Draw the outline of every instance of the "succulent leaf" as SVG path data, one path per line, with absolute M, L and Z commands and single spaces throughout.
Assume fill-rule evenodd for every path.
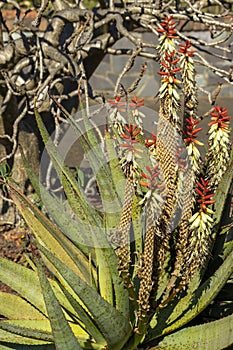
M 19 320 L 34 320 L 32 319 L 41 320 L 47 320 L 47 317 L 40 312 L 33 306 L 19 296 L 10 293 L 0 292 L 0 314 L 5 317 L 10 319 Z
M 149 332 L 150 339 L 169 333 L 183 326 L 199 314 L 216 296 L 227 281 L 233 272 L 233 267 L 232 263 L 233 255 L 233 242 L 229 242 L 225 247 L 224 260 L 222 264 L 215 273 L 215 274 L 208 279 L 201 285 L 198 287 L 194 282 L 194 289 L 187 290 L 187 295 L 177 295 L 177 302 L 179 299 L 183 301 L 179 303 L 174 307 L 174 300 L 163 309 L 161 311 L 158 317 L 151 321 L 153 328 Z M 166 322 L 166 326 L 160 326 Z M 192 286 L 191 282 L 190 286 Z
M 224 349 L 233 344 L 233 330 L 231 326 L 230 326 L 233 322 L 233 315 L 230 315 L 219 320 L 192 327 L 188 327 L 184 329 L 167 336 L 156 346 L 156 349 L 176 350 L 177 349 L 191 350 L 195 348 L 210 350 L 214 349 L 216 350 L 220 350 Z
M 51 326 L 53 337 L 54 342 L 57 350 L 62 350 L 65 348 L 68 350 L 72 350 L 76 349 L 78 350 L 82 350 L 82 348 L 74 334 L 64 314 L 60 304 L 55 295 L 47 277 L 46 277 L 42 267 L 39 263 L 38 266 L 38 275 L 43 296 Z
M 59 272 L 62 277 L 61 282 L 65 287 L 67 283 L 73 291 L 73 295 L 78 295 L 95 320 L 96 323 L 99 329 L 110 346 L 114 349 L 117 345 L 122 344 L 123 345 L 128 339 L 132 331 L 130 324 L 124 316 L 112 306 L 103 299 L 94 289 L 89 286 L 77 275 L 62 262 L 42 246 L 38 246 L 40 250 L 55 267 Z M 93 304 L 93 300 L 95 301 Z

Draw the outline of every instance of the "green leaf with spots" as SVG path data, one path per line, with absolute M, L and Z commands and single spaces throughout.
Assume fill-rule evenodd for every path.
M 10 194 L 25 220 L 28 225 L 34 234 L 37 240 L 42 244 L 46 245 L 55 255 L 60 257 L 71 268 L 77 273 L 85 280 L 90 276 L 90 268 L 88 259 L 78 250 L 58 228 L 34 205 L 30 201 L 28 198 L 21 193 L 13 186 L 9 185 Z
M 151 349 L 172 350 L 191 350 L 195 349 L 216 350 L 221 350 L 233 345 L 233 314 L 219 320 L 207 323 L 192 327 L 188 327 L 182 330 L 165 337 L 159 344 L 159 345 Z
M 0 293 L 0 314 L 5 317 L 9 319 L 20 320 L 24 320 L 22 319 L 29 320 L 37 319 L 39 320 L 46 319 L 46 317 L 33 306 L 19 296 L 16 295 L 11 293 L 1 292 Z
M 64 279 L 73 291 L 73 296 L 77 295 L 84 304 L 89 311 L 92 316 L 95 320 L 97 326 L 106 340 L 110 348 L 115 349 L 119 349 L 127 340 L 131 334 L 132 330 L 130 325 L 127 319 L 118 311 L 112 306 L 103 299 L 98 293 L 89 286 L 71 270 L 63 263 L 42 246 L 39 246 L 39 248 L 46 257 L 55 267 L 59 272 L 62 278 L 61 277 L 60 281 L 62 285 Z
M 216 210 L 214 216 L 216 226 L 220 221 L 224 210 L 225 204 L 226 199 L 231 185 L 232 184 L 233 174 L 233 147 L 232 147 L 230 159 L 229 164 L 217 189 L 214 198 L 216 201 L 215 206 Z
M 56 346 L 56 350 L 74 350 L 74 349 L 78 350 L 82 350 L 82 349 L 69 324 L 58 301 L 48 280 L 45 275 L 44 271 L 40 265 L 38 265 L 38 275 L 44 299 L 52 330 L 54 342 Z
M 4 258 L 0 258 L 0 281 L 10 287 L 21 295 L 25 299 L 39 310 L 42 314 L 47 315 L 47 313 L 42 294 L 40 291 L 40 285 L 37 274 L 31 270 Z
M 169 333 L 185 325 L 200 313 L 203 309 L 207 307 L 216 296 L 227 281 L 233 272 L 233 242 L 229 242 L 225 247 L 224 258 L 223 262 L 216 272 L 199 287 L 196 291 L 190 292 L 186 295 L 177 297 L 168 305 L 160 310 L 158 314 L 152 319 L 151 324 L 156 324 L 148 331 L 148 338 L 152 339 L 160 336 L 160 335 Z

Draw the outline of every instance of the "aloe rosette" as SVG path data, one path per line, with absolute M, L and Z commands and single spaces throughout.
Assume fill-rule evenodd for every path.
M 196 147 L 201 142 L 196 139 L 199 131 L 195 105 L 185 110 L 184 143 L 178 143 L 178 135 L 182 135 L 179 86 L 186 84 L 184 95 L 194 85 L 190 43 L 181 46 L 181 52 L 176 51 L 176 32 L 173 17 L 167 17 L 159 27 L 159 52 L 161 59 L 161 87 L 159 93 L 161 107 L 157 131 L 147 135 L 144 125 L 147 115 L 141 112 L 144 102 L 135 95 L 131 98 L 115 97 L 106 104 L 107 126 L 101 138 L 101 149 L 99 146 L 99 132 L 93 125 L 90 117 L 83 109 L 81 121 L 84 128 L 60 105 L 56 98 L 52 99 L 80 139 L 81 145 L 95 176 L 101 208 L 90 205 L 84 196 L 80 178 L 65 165 L 36 108 L 35 113 L 37 123 L 51 161 L 60 179 L 66 203 L 72 212 L 72 216 L 65 210 L 64 203 L 41 184 L 22 153 L 26 169 L 35 190 L 49 208 L 49 214 L 35 206 L 10 180 L 3 177 L 2 181 L 33 234 L 34 243 L 40 252 L 42 258 L 35 261 L 28 256 L 29 268 L 5 259 L 0 258 L 0 280 L 11 287 L 17 294 L 0 293 L 0 349 L 19 349 L 28 348 L 68 350 L 83 349 L 106 349 L 127 350 L 151 347 L 154 343 L 156 349 L 223 349 L 233 344 L 232 321 L 232 296 L 227 292 L 231 286 L 230 278 L 233 272 L 233 240 L 224 240 L 231 226 L 225 222 L 227 203 L 232 187 L 233 165 L 233 152 L 230 142 L 229 117 L 225 108 L 217 106 L 211 114 L 208 149 L 204 165 L 200 167 L 200 154 Z M 203 325 L 197 323 L 194 327 L 189 323 L 212 303 L 218 295 L 225 299 L 227 312 L 225 316 Z M 180 221 L 174 226 L 172 217 L 179 214 Z M 109 200 L 114 204 L 115 211 L 108 211 Z M 44 264 L 50 272 L 49 277 L 44 273 Z M 188 177 L 190 187 L 186 184 Z M 164 137 L 164 126 L 167 132 Z

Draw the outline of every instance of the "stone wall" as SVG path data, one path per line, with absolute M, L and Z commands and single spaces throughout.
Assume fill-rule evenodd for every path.
M 90 80 L 92 87 L 98 92 L 103 91 L 112 96 L 117 79 L 119 74 L 123 69 L 129 57 L 128 55 L 121 56 L 117 55 L 107 54 L 99 66 Z M 134 66 L 121 81 L 125 88 L 129 87 L 133 81 L 137 78 L 141 65 L 146 62 L 148 66 L 143 78 L 137 89 L 137 95 L 141 97 L 152 97 L 156 95 L 158 91 L 160 82 L 160 78 L 157 73 L 159 70 L 159 63 L 151 59 L 141 57 L 137 57 Z M 226 83 L 223 79 L 212 72 L 208 67 L 204 67 L 200 65 L 196 65 L 196 79 L 199 86 L 206 90 L 212 92 L 220 82 L 223 84 L 221 96 L 225 98 L 233 98 L 233 87 Z M 229 70 L 232 65 L 233 55 L 228 55 L 227 60 L 222 60 L 212 56 L 208 55 L 208 60 L 210 64 L 217 65 L 220 69 Z M 126 49 L 133 48 L 132 42 L 125 38 L 121 38 L 113 47 L 113 49 Z M 143 33 L 143 41 L 155 44 L 157 44 L 157 36 L 152 33 Z M 196 31 L 198 32 L 194 32 L 193 37 L 200 38 L 212 42 L 208 36 L 208 33 Z M 207 58 L 207 53 L 202 53 L 203 57 Z M 206 51 L 210 50 L 210 48 L 206 46 Z

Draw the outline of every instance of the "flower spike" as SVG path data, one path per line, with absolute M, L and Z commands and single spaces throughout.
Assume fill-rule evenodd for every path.
M 180 46 L 180 50 L 179 48 L 178 52 L 186 56 L 187 57 L 192 57 L 196 50 L 191 50 L 190 47 L 192 47 L 191 41 L 188 40 L 187 39 L 185 44 L 177 44 Z
M 211 236 L 213 224 L 213 217 L 214 211 L 208 207 L 214 204 L 216 200 L 212 199 L 214 195 L 209 185 L 209 181 L 202 178 L 197 182 L 197 186 L 195 190 L 198 196 L 197 202 L 198 206 L 198 209 L 193 215 L 189 221 L 190 223 L 190 255 L 187 263 L 192 275 L 198 266 L 203 266 L 209 253 L 209 248 L 211 241 Z
M 129 170 L 129 166 L 130 166 L 130 170 L 132 174 L 136 171 L 138 166 L 137 162 L 137 158 L 140 158 L 140 154 L 144 151 L 140 148 L 139 139 L 136 137 L 140 134 L 141 130 L 135 125 L 131 125 L 133 124 L 127 125 L 126 124 L 123 126 L 124 132 L 120 134 L 124 142 L 123 142 L 118 145 L 122 148 L 123 154 L 121 158 L 120 163 L 122 164 L 123 170 L 127 169 L 127 171 Z
M 231 144 L 230 135 L 230 121 L 231 117 L 229 116 L 226 107 L 216 106 L 213 112 L 210 113 L 212 121 L 207 124 L 210 126 L 209 133 L 209 148 L 208 152 L 206 156 L 206 163 L 208 178 L 213 189 L 216 189 L 221 179 L 227 168 L 230 157 L 230 142 Z
M 162 35 L 159 38 L 159 46 L 158 48 L 160 52 L 161 60 L 166 52 L 170 53 L 171 52 L 175 49 L 174 39 L 177 38 L 175 27 L 177 22 L 173 21 L 173 16 L 167 16 L 167 17 L 159 23 L 161 27 L 156 29 L 156 31 Z
M 140 107 L 144 106 L 144 98 L 140 99 L 139 100 L 135 94 L 132 100 L 131 98 L 131 103 L 129 103 L 129 107 L 133 108 L 131 109 L 136 109 Z
M 162 28 L 156 28 L 157 32 L 161 33 L 168 38 L 172 39 L 177 38 L 176 33 L 175 27 L 177 22 L 173 21 L 173 16 L 171 15 L 172 16 L 167 16 L 164 20 L 160 22 L 160 26 L 161 24 Z
M 154 167 L 146 166 L 146 173 L 142 173 L 141 176 L 143 179 L 139 181 L 140 185 L 147 188 L 148 190 L 145 195 L 143 199 L 138 203 L 141 205 L 150 202 L 154 208 L 154 209 L 158 209 L 161 204 L 164 200 L 163 195 L 164 197 L 164 194 L 165 186 L 163 181 L 161 181 L 160 174 L 159 166 L 155 165 Z
M 128 105 L 132 112 L 133 120 L 140 129 L 141 131 L 143 128 L 143 120 L 142 118 L 146 117 L 145 116 L 140 110 L 139 112 L 139 108 L 144 106 L 144 98 L 138 99 L 136 95 L 134 95 L 133 100 L 132 98 Z
M 192 163 L 194 171 L 194 172 L 198 172 L 199 171 L 200 153 L 196 146 L 197 145 L 201 146 L 204 144 L 203 143 L 197 140 L 197 135 L 202 129 L 201 127 L 197 128 L 196 127 L 200 121 L 200 119 L 194 120 L 193 116 L 191 114 L 190 117 L 186 119 L 186 129 L 182 131 L 184 135 L 184 141 L 186 145 L 188 154 L 190 156 Z

